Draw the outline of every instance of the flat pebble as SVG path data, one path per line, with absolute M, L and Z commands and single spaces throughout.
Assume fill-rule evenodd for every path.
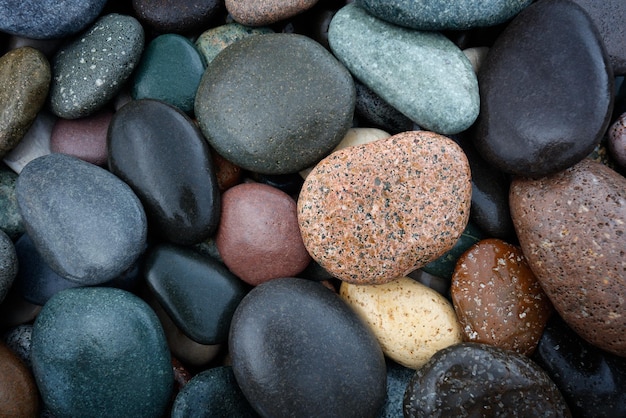
M 396 362 L 408 368 L 417 369 L 424 365 L 437 351 L 462 341 L 462 332 L 451 303 L 435 291 L 407 277 L 402 277 L 385 284 L 364 286 L 342 282 L 339 295 L 368 325 L 376 336 L 386 356 Z
M 416 31 L 394 25 L 372 16 L 354 4 L 348 4 L 334 15 L 329 28 L 329 42 L 332 51 L 351 73 L 389 104 L 408 117 L 422 128 L 444 134 L 458 133 L 468 128 L 477 119 L 479 108 L 479 94 L 476 76 L 469 61 L 460 49 L 441 33 L 429 31 Z
M 201 29 L 210 23 L 218 14 L 222 8 L 222 2 L 218 0 L 133 0 L 132 5 L 133 9 L 140 20 L 161 33 L 185 33 Z
M 314 6 L 318 0 L 226 0 L 225 3 L 226 8 L 235 21 L 247 26 L 259 26 L 266 25 L 290 18 L 307 10 Z
M 0 342 L 0 392 L 2 395 L 0 398 L 0 415 L 7 417 L 18 418 L 28 418 L 38 416 L 39 406 L 38 390 L 31 372 L 28 369 L 22 362 L 5 344 Z
M 78 158 L 96 165 L 103 166 L 107 163 L 108 152 L 107 147 L 107 134 L 109 125 L 114 113 L 107 109 L 104 109 L 89 116 L 78 119 L 65 119 L 59 118 L 54 125 L 51 133 L 50 142 L 50 148 L 51 152 L 67 154 Z
M 459 258 L 452 280 L 450 292 L 456 314 L 463 328 L 464 340 L 487 344 L 529 355 L 533 353 L 541 336 L 552 311 L 552 305 L 529 266 L 520 248 L 498 239 L 491 238 L 482 240 L 471 247 Z
M 510 203 L 512 217 L 523 253 L 546 293 L 563 319 L 580 335 L 586 340 L 600 348 L 621 356 L 626 356 L 626 317 L 623 313 L 626 305 L 626 265 L 625 261 L 626 235 L 623 230 L 626 223 L 626 179 L 614 171 L 595 161 L 585 159 L 574 166 L 557 174 L 539 179 L 516 178 L 511 185 Z
M 337 278 L 356 284 L 380 284 L 404 275 L 432 261 L 453 247 L 468 223 L 471 189 L 469 166 L 466 157 L 458 145 L 448 138 L 431 132 L 412 131 L 399 134 L 367 144 L 346 148 L 332 154 L 320 162 L 307 177 L 298 200 L 298 220 L 304 244 L 311 255 L 319 264 Z
M 268 27 L 251 27 L 242 25 L 236 22 L 233 22 L 223 25 L 208 29 L 199 36 L 194 45 L 202 55 L 206 63 L 210 63 L 223 49 L 235 42 L 250 36 L 272 33 L 275 31 Z
M 7 234 L 0 230 L 0 304 L 6 296 L 13 283 L 18 271 L 18 260 L 15 247 L 11 239 Z

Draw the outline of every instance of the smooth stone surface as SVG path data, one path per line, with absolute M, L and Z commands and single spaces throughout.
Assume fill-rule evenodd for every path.
M 296 209 L 296 202 L 287 194 L 273 187 L 258 183 L 249 183 L 235 186 L 227 190 L 222 196 L 222 215 L 215 239 L 218 251 L 227 267 L 242 280 L 252 285 L 258 285 L 274 278 L 295 276 L 307 267 L 311 259 L 302 241 L 299 230 Z
M 462 341 L 462 332 L 451 303 L 435 291 L 408 277 L 402 277 L 388 283 L 377 285 L 355 285 L 345 282 L 341 283 L 340 296 L 370 328 L 376 336 L 385 356 L 406 367 L 416 369 L 421 367 L 439 350 Z
M 88 31 L 59 50 L 53 60 L 53 77 L 50 89 L 50 106 L 53 113 L 62 118 L 73 119 L 87 116 L 102 108 L 106 104 L 118 93 L 139 62 L 144 45 L 144 33 L 141 25 L 134 17 L 112 13 L 99 18 Z
M 0 343 L 0 392 L 2 395 L 0 398 L 0 415 L 13 418 L 23 418 L 37 417 L 39 410 L 39 400 L 37 387 L 31 373 L 18 357 L 3 343 Z
M 212 19 L 218 15 L 222 8 L 222 1 L 216 0 L 133 0 L 132 5 L 133 9 L 140 20 L 162 33 L 182 33 L 191 32 L 201 29 L 209 24 Z
M 42 53 L 35 49 L 28 47 L 23 47 L 8 52 L 0 58 L 0 97 L 0 112 L 2 116 L 0 123 L 0 158 L 5 156 L 9 151 L 13 149 L 24 136 L 34 121 L 39 111 L 45 103 L 51 80 L 51 72 L 49 62 Z
M 0 31 L 35 39 L 55 39 L 67 37 L 80 31 L 96 19 L 106 4 L 106 0 L 65 0 L 61 2 L 52 0 L 24 0 L 17 3 L 11 0 L 1 0 L 0 5 Z
M 517 178 L 512 182 L 510 196 L 511 213 L 522 250 L 531 268 L 562 318 L 583 338 L 600 348 L 621 356 L 626 356 L 626 317 L 623 313 L 626 308 L 626 264 L 625 260 L 626 234 L 624 230 L 626 223 L 626 179 L 612 170 L 599 163 L 586 159 L 573 167 L 551 176 L 536 180 Z
M 384 402 L 386 390 L 386 368 L 383 354 L 373 334 L 351 309 L 334 293 L 317 282 L 293 278 L 280 278 L 257 286 L 246 296 L 235 312 L 229 339 L 234 374 L 245 396 L 257 412 L 264 417 L 308 416 L 375 417 Z
M 475 73 L 478 74 L 487 55 L 489 48 L 487 47 L 470 47 L 472 48 L 463 49 L 463 52 L 469 60 Z
M 388 103 L 364 84 L 355 80 L 356 95 L 355 110 L 355 115 L 369 126 L 377 127 L 392 134 L 414 130 L 414 122 L 396 109 Z
M 189 115 L 193 114 L 194 101 L 199 84 L 205 68 L 201 56 L 192 43 L 185 37 L 174 34 L 164 34 L 153 39 L 144 50 L 141 60 L 134 74 L 134 79 L 131 92 L 133 99 L 154 99 L 163 101 L 176 107 Z
M 30 370 L 32 370 L 31 356 L 32 336 L 32 331 L 33 327 L 32 324 L 24 324 L 11 328 L 3 334 L 2 339 L 6 345 L 26 366 Z
M 127 185 L 108 171 L 78 159 L 61 154 L 51 154 L 31 161 L 24 169 L 18 178 L 16 189 L 18 203 L 27 232 L 44 259 L 52 269 L 65 278 L 87 285 L 99 284 L 116 277 L 129 268 L 143 252 L 146 240 L 147 228 L 145 213 L 139 200 Z
M 178 394 L 173 405 L 171 414 L 171 418 L 211 418 L 230 417 L 235 418 L 254 417 L 258 416 L 244 396 L 236 381 L 231 366 L 221 366 L 206 370 L 194 376 Z
M 386 361 L 387 371 L 387 393 L 384 404 L 377 418 L 399 418 L 403 416 L 403 399 L 406 388 L 415 372 L 415 370 L 404 367 L 392 361 Z
M 623 169 L 626 169 L 626 113 L 622 113 L 611 126 L 608 132 L 608 149 L 615 162 Z
M 179 328 L 192 339 L 202 345 L 226 343 L 232 317 L 236 308 L 247 292 L 247 287 L 223 265 L 190 249 L 168 245 L 160 245 L 150 251 L 144 266 L 145 277 L 150 290 L 155 294 L 156 298 Z
M 611 417 L 626 416 L 626 359 L 612 355 L 593 346 L 583 340 L 563 322 L 556 314 L 548 323 L 540 341 L 533 359 L 544 369 L 559 388 L 568 403 L 573 415 L 579 417 Z
M 442 350 L 435 354 L 427 365 L 418 370 L 407 387 L 404 399 L 404 417 L 457 416 L 526 416 L 571 417 L 569 409 L 557 387 L 543 370 L 528 358 L 514 352 L 476 343 L 463 343 Z
M 199 36 L 195 43 L 196 47 L 203 57 L 206 63 L 210 63 L 223 49 L 235 42 L 251 36 L 271 33 L 275 32 L 271 28 L 265 27 L 261 27 L 255 28 L 242 25 L 236 22 L 227 23 L 227 24 L 208 29 Z
M 529 266 L 520 248 L 498 239 L 491 238 L 482 240 L 466 251 L 459 259 L 452 279 L 450 292 L 455 311 L 462 328 L 465 341 L 482 343 L 528 355 L 534 352 L 546 324 L 553 311 L 552 305 Z
M 234 20 L 241 24 L 248 26 L 259 26 L 271 24 L 283 20 L 287 19 L 304 12 L 314 6 L 318 0 L 226 0 L 225 5 L 227 10 Z
M 0 230 L 0 303 L 3 301 L 12 285 L 17 274 L 18 270 L 18 260 L 15 247 L 11 239 L 7 234 Z
M 404 275 L 434 260 L 453 247 L 468 223 L 471 188 L 469 165 L 463 151 L 450 139 L 432 132 L 411 131 L 363 145 L 350 147 L 333 153 L 318 164 L 306 179 L 298 200 L 298 220 L 305 245 L 310 254 L 319 264 L 336 277 L 354 284 L 380 284 Z
M 54 125 L 51 133 L 50 142 L 50 148 L 51 152 L 67 154 L 78 158 L 96 165 L 103 166 L 106 164 L 108 155 L 107 146 L 107 134 L 109 125 L 114 113 L 107 109 L 105 109 L 86 117 L 78 119 L 58 119 Z
M 504 29 L 490 49 L 479 75 L 480 91 L 480 116 L 476 126 L 475 143 L 482 156 L 491 164 L 503 171 L 524 176 L 539 177 L 555 173 L 575 164 L 587 156 L 600 141 L 608 126 L 613 104 L 613 74 L 604 46 L 593 22 L 584 10 L 573 2 L 564 0 L 535 3 L 525 9 Z M 558 61 L 544 58 L 559 56 Z
M 28 163 L 34 159 L 51 153 L 50 146 L 51 133 L 55 123 L 58 118 L 45 109 L 41 109 L 30 128 L 17 146 L 4 157 L 3 162 L 15 172 L 19 174 Z
M 130 102 L 116 112 L 111 122 L 108 133 L 109 169 L 133 189 L 144 206 L 153 232 L 171 242 L 183 245 L 198 243 L 214 233 L 218 225 L 220 213 L 220 201 L 209 147 L 199 131 L 188 117 L 176 108 L 161 102 L 152 100 L 139 100 Z
M 34 323 L 32 346 L 32 359 L 34 375 L 44 403 L 55 416 L 111 416 L 157 417 L 164 413 L 172 390 L 173 376 L 169 353 L 162 330 L 156 316 L 146 303 L 131 293 L 117 289 L 95 287 L 89 288 L 68 289 L 55 295 L 44 307 Z
M 442 0 L 425 2 L 414 0 L 356 0 L 355 3 L 371 14 L 381 19 L 398 25 L 421 30 L 437 31 L 442 30 L 459 30 L 498 25 L 509 20 L 530 4 L 533 0 L 493 0 L 485 3 L 479 0 L 457 0 L 453 2 Z
M 18 175 L 4 165 L 0 163 L 0 229 L 5 233 L 13 240 L 15 240 L 24 233 L 24 227 L 21 215 L 19 211 L 15 189 Z
M 466 129 L 477 119 L 479 108 L 479 94 L 477 80 L 469 61 L 459 48 L 443 35 L 436 32 L 416 31 L 400 27 L 375 18 L 354 4 L 348 4 L 335 14 L 329 28 L 329 42 L 332 51 L 350 72 L 384 100 L 424 129 L 444 134 L 454 134 Z
M 210 63 L 203 77 L 196 97 L 195 110 L 200 127 L 212 147 L 226 159 L 248 170 L 266 174 L 283 174 L 296 172 L 317 162 L 338 144 L 352 123 L 355 99 L 354 83 L 349 72 L 321 45 L 303 36 L 294 34 L 267 34 L 247 37 L 229 46 Z

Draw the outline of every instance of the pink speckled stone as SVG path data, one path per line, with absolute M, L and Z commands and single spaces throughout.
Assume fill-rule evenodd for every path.
M 301 233 L 306 247 L 314 259 L 331 274 L 344 281 L 356 284 L 381 284 L 405 275 L 435 259 L 451 248 L 461 235 L 468 221 L 471 195 L 470 171 L 467 159 L 461 148 L 449 138 L 428 131 L 413 131 L 402 133 L 367 144 L 343 149 L 328 156 L 315 167 L 305 181 L 298 202 L 298 217 Z
M 294 16 L 303 12 L 314 6 L 318 0 L 226 0 L 225 3 L 226 8 L 236 22 L 249 26 L 258 26 L 271 24 Z
M 96 165 L 105 165 L 107 161 L 107 130 L 114 112 L 108 110 L 104 110 L 90 116 L 79 119 L 67 120 L 69 119 L 58 119 L 53 128 L 50 141 L 50 148 L 53 153 L 61 153 L 71 155 Z
M 626 169 L 626 113 L 624 113 L 612 124 L 608 132 L 608 147 L 612 157 L 615 161 L 622 169 Z
M 626 179 L 604 165 L 587 158 L 576 165 L 554 175 L 534 180 L 517 177 L 512 183 L 510 191 L 510 206 L 512 218 L 523 253 L 546 293 L 563 319 L 583 338 L 600 348 L 621 356 L 626 356 L 626 256 Z

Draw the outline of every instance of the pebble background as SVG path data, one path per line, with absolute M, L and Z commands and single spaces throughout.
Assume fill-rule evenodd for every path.
M 493 416 L 626 417 L 626 82 L 626 3 L 622 0 L 429 0 L 253 0 L 0 0 L 0 416 L 291 417 L 323 416 L 384 418 L 482 415 Z

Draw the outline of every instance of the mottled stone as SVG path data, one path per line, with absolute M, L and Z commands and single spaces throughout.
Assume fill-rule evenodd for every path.
M 50 139 L 50 148 L 51 152 L 61 153 L 73 156 L 96 165 L 102 166 L 106 164 L 108 155 L 107 148 L 107 134 L 109 125 L 114 113 L 107 109 L 105 109 L 96 113 L 86 117 L 78 119 L 58 119 L 54 125 Z
M 233 273 L 249 284 L 256 285 L 275 278 L 296 276 L 309 264 L 310 258 L 300 236 L 296 211 L 296 202 L 287 194 L 273 187 L 257 183 L 249 183 L 235 186 L 226 191 L 222 196 L 222 214 L 216 237 L 216 244 L 223 261 Z
M 0 5 L 0 31 L 9 33 L 29 38 L 40 39 L 55 39 L 67 37 L 80 31 L 96 19 L 106 4 L 106 0 L 65 0 L 60 2 L 53 0 L 23 0 L 17 3 L 11 0 L 1 0 Z
M 0 328 L 4 329 L 29 323 L 33 321 L 41 310 L 41 306 L 30 303 L 23 298 L 15 287 L 12 287 L 2 303 L 0 305 Z
M 404 367 L 392 361 L 386 360 L 387 372 L 387 393 L 384 404 L 377 418 L 398 418 L 403 416 L 403 399 L 406 388 L 415 372 L 415 370 Z
M 354 4 L 348 4 L 335 14 L 329 28 L 329 41 L 332 51 L 351 73 L 389 104 L 425 129 L 444 134 L 453 134 L 467 129 L 477 118 L 479 109 L 479 95 L 477 79 L 469 61 L 460 49 L 441 33 L 406 29 L 375 18 Z
M 144 50 L 141 60 L 134 74 L 134 80 L 132 86 L 131 94 L 134 99 L 155 99 L 173 105 L 189 115 L 193 114 L 194 101 L 200 81 L 205 69 L 204 63 L 200 54 L 189 40 L 181 35 L 171 34 L 164 34 L 153 39 Z
M 5 233 L 13 240 L 15 240 L 24 233 L 24 227 L 21 215 L 19 211 L 15 189 L 18 175 L 0 163 L 0 229 Z
M 255 288 L 245 297 L 235 312 L 229 339 L 234 375 L 247 400 L 261 416 L 302 416 L 375 417 L 384 402 L 386 390 L 386 368 L 383 354 L 372 332 L 337 295 L 317 282 L 293 278 L 282 278 L 266 282 Z
M 208 29 L 199 36 L 194 45 L 202 55 L 206 63 L 210 63 L 223 49 L 235 42 L 253 35 L 269 34 L 274 32 L 271 28 L 265 27 L 254 28 L 242 25 L 236 22 L 228 23 L 227 24 Z
M 109 14 L 98 19 L 88 31 L 59 50 L 53 60 L 53 77 L 50 89 L 50 102 L 52 112 L 62 118 L 73 119 L 88 116 L 103 107 L 118 93 L 135 68 L 140 59 L 144 44 L 144 33 L 141 25 L 134 17 L 118 14 Z
M 161 33 L 185 33 L 192 32 L 207 26 L 218 14 L 222 9 L 222 2 L 218 0 L 132 0 L 132 6 L 138 18 Z
M 425 366 L 418 370 L 407 387 L 404 399 L 404 417 L 461 416 L 496 416 L 519 417 L 541 416 L 546 417 L 571 417 L 570 410 L 558 389 L 545 372 L 527 357 L 513 352 L 482 344 L 472 343 L 463 343 L 442 350 L 435 354 Z
M 625 260 L 626 238 L 626 179 L 612 170 L 599 163 L 586 159 L 574 166 L 557 174 L 539 179 L 516 178 L 511 185 L 510 200 L 512 218 L 523 253 L 546 293 L 563 319 L 583 338 L 600 348 L 621 356 L 626 356 L 626 317 L 623 313 L 626 308 L 626 264 Z
M 452 140 L 432 132 L 414 131 L 400 134 L 368 144 L 351 147 L 335 152 L 320 162 L 307 177 L 298 200 L 298 219 L 304 243 L 312 257 L 334 276 L 355 284 L 384 283 L 406 274 L 432 261 L 453 247 L 468 223 L 471 188 L 469 165 L 463 152 Z
M 593 22 L 584 10 L 572 1 L 555 0 L 535 3 L 523 10 L 502 32 L 491 47 L 479 74 L 480 92 L 480 116 L 477 123 L 475 143 L 482 156 L 490 163 L 503 171 L 524 176 L 539 177 L 555 173 L 575 164 L 587 156 L 600 141 L 608 126 L 613 104 L 613 75 L 605 48 Z
M 130 186 L 141 200 L 155 235 L 177 244 L 186 245 L 198 243 L 214 233 L 218 224 L 220 213 L 220 203 L 215 175 L 209 148 L 201 133 L 186 115 L 174 107 L 159 101 L 145 99 L 130 102 L 116 112 L 111 122 L 108 133 L 109 169 Z
M 414 122 L 396 109 L 388 103 L 364 84 L 355 80 L 356 93 L 355 114 L 359 119 L 359 122 L 375 127 L 377 127 L 392 134 L 400 133 L 405 131 L 414 130 Z
M 455 311 L 463 330 L 464 340 L 487 344 L 529 355 L 534 352 L 546 324 L 553 310 L 549 300 L 527 262 L 520 248 L 498 239 L 491 238 L 482 240 L 470 248 L 459 258 L 452 280 L 450 292 Z
M 38 390 L 31 373 L 21 361 L 4 343 L 0 343 L 0 392 L 2 395 L 0 398 L 0 415 L 5 417 L 20 418 L 29 418 L 38 416 L 39 406 Z
M 435 291 L 407 277 L 401 277 L 386 284 L 364 286 L 342 282 L 340 290 L 340 296 L 372 330 L 387 357 L 406 367 L 417 369 L 421 367 L 439 350 L 462 341 L 462 332 L 451 303 Z
M 10 150 L 14 148 L 24 136 L 34 121 L 39 111 L 44 105 L 49 89 L 51 78 L 51 71 L 48 61 L 42 53 L 35 49 L 28 47 L 23 47 L 8 52 L 0 58 L 0 86 L 0 112 L 2 116 L 0 123 L 0 158 L 5 156 Z
M 169 353 L 162 330 L 156 316 L 146 303 L 131 293 L 118 289 L 95 287 L 68 289 L 57 294 L 45 305 L 35 321 L 32 338 L 32 361 L 35 378 L 43 400 L 54 416 L 88 416 L 105 412 L 107 416 L 155 417 L 163 414 L 169 401 L 173 383 L 173 376 Z
M 0 303 L 4 299 L 12 285 L 18 270 L 18 261 L 15 247 L 11 239 L 7 234 L 0 230 Z
M 24 169 L 18 178 L 16 189 L 18 203 L 27 232 L 44 259 L 52 269 L 62 276 L 83 284 L 99 284 L 116 277 L 129 268 L 144 250 L 147 232 L 147 225 L 144 211 L 139 200 L 127 185 L 108 171 L 86 162 L 63 154 L 50 154 L 31 161 Z
M 465 251 L 484 237 L 484 233 L 471 222 L 468 223 L 463 232 L 452 248 L 438 258 L 423 266 L 421 269 L 426 272 L 435 276 L 440 277 L 449 281 L 453 274 L 458 259 Z
M 51 133 L 57 119 L 58 118 L 45 109 L 41 109 L 30 128 L 17 146 L 4 157 L 3 162 L 15 172 L 19 174 L 28 163 L 34 159 L 51 153 L 50 146 Z
M 461 30 L 495 25 L 506 22 L 532 3 L 532 0 L 492 0 L 488 2 L 477 0 L 456 0 L 452 2 L 445 0 L 438 0 L 425 2 L 414 0 L 356 0 L 356 4 L 380 19 L 399 25 L 415 29 L 436 31 L 441 30 Z
M 266 25 L 290 18 L 307 10 L 314 6 L 318 0 L 226 0 L 225 3 L 226 8 L 235 21 L 247 26 L 257 26 Z
M 200 127 L 214 149 L 228 160 L 248 170 L 266 174 L 282 174 L 296 172 L 317 162 L 338 144 L 352 123 L 355 99 L 354 84 L 350 74 L 330 53 L 317 43 L 303 36 L 294 34 L 266 34 L 247 37 L 229 46 L 210 63 L 203 77 L 196 97 L 195 110 Z
M 32 324 L 23 324 L 11 328 L 3 334 L 2 339 L 5 342 L 7 347 L 30 369 L 32 369 L 31 358 L 32 332 L 33 327 Z
M 608 149 L 615 162 L 623 169 L 626 169 L 626 113 L 622 113 L 618 118 L 611 126 L 608 132 Z

